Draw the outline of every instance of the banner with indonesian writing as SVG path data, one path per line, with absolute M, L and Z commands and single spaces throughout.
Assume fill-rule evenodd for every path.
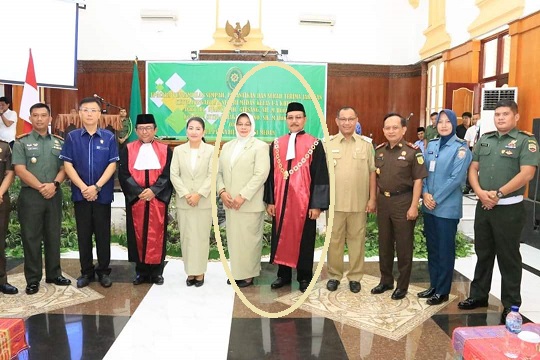
M 146 72 L 146 112 L 154 114 L 158 128 L 157 136 L 163 138 L 185 140 L 187 120 L 193 116 L 202 117 L 206 123 L 205 139 L 210 142 L 215 140 L 222 116 L 230 95 L 245 74 L 259 63 L 255 62 L 154 62 L 148 61 Z M 240 112 L 249 112 L 254 116 L 256 124 L 256 137 L 268 142 L 288 132 L 285 119 L 287 104 L 294 101 L 305 105 L 307 119 L 305 131 L 321 139 L 323 134 L 314 104 L 307 90 L 295 75 L 284 69 L 274 66 L 269 66 L 258 71 L 248 78 L 235 99 L 224 128 L 222 142 L 235 138 L 234 120 Z M 287 63 L 301 74 L 313 91 L 324 113 L 326 109 L 326 90 L 327 64 L 297 63 Z

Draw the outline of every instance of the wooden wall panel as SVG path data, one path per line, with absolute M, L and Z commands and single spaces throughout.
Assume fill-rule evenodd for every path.
M 328 81 L 327 94 L 327 122 L 330 134 L 336 134 L 338 131 L 335 120 L 338 109 L 344 106 L 351 106 L 357 110 L 362 128 L 363 134 L 368 135 L 373 134 L 376 142 L 378 143 L 382 140 L 379 135 L 382 135 L 382 125 L 379 123 L 387 112 L 388 104 L 388 78 L 336 77 L 329 76 Z
M 413 114 L 410 118 L 407 131 L 405 137 L 408 141 L 413 142 L 417 140 L 417 133 L 416 129 L 420 126 L 420 114 L 423 113 L 420 100 L 421 94 L 421 75 L 409 78 L 391 78 L 389 82 L 389 96 L 388 111 L 396 112 L 407 118 L 411 112 Z
M 534 118 L 540 118 L 540 108 L 538 105 L 538 99 L 540 99 L 540 65 L 540 13 L 536 13 L 528 17 L 510 24 L 509 32 L 511 36 L 511 60 L 509 78 L 509 86 L 518 86 L 518 102 L 520 113 L 520 118 L 518 126 L 521 130 L 532 131 L 532 123 Z
M 418 126 L 421 109 L 420 95 L 421 91 L 421 65 L 401 66 L 384 66 L 340 64 L 329 64 L 328 75 L 327 110 L 327 122 L 330 134 L 337 134 L 337 126 L 335 120 L 337 110 L 343 106 L 352 106 L 358 111 L 363 133 L 368 136 L 372 134 L 375 142 L 380 143 L 386 141 L 382 132 L 382 121 L 385 115 L 390 112 L 397 112 L 406 117 L 413 111 L 414 115 L 408 128 L 415 128 L 406 134 L 406 139 L 410 141 L 416 140 L 416 127 Z
M 54 120 L 59 113 L 69 113 L 70 110 L 78 107 L 78 102 L 85 97 L 97 94 L 113 105 L 117 105 L 129 109 L 133 66 L 133 61 L 78 61 L 77 90 L 53 89 L 45 89 L 45 102 L 50 104 L 53 117 Z M 138 65 L 143 105 L 144 110 L 145 78 L 145 63 L 140 61 Z M 118 109 L 109 106 L 109 114 L 118 114 Z
M 445 75 L 444 73 L 445 82 L 474 83 L 478 83 L 479 75 L 480 41 L 470 41 L 466 43 L 443 53 L 443 59 L 445 62 Z

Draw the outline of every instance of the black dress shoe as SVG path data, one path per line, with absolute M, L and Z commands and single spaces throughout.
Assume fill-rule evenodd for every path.
M 186 284 L 188 287 L 191 286 L 195 285 L 196 280 L 194 279 L 196 278 L 191 279 L 187 278 L 186 280 Z
M 238 287 L 242 288 L 247 287 L 253 285 L 253 279 L 249 280 L 251 281 L 243 280 L 235 280 L 236 283 Z
M 88 286 L 90 282 L 94 280 L 94 275 L 90 276 L 86 275 L 81 275 L 77 280 L 77 288 L 82 288 Z
M 102 287 L 107 288 L 112 286 L 112 281 L 109 276 L 108 274 L 101 274 L 103 275 L 99 276 L 99 281 Z
M 349 283 L 349 287 L 351 292 L 356 293 L 360 292 L 361 288 L 361 286 L 360 282 L 354 281 L 350 281 Z
M 478 300 L 471 297 L 470 297 L 465 300 L 458 303 L 458 308 L 462 310 L 470 310 L 475 309 L 479 307 L 487 307 L 488 305 L 488 300 Z
M 280 277 L 279 277 L 271 284 L 271 288 L 273 289 L 277 289 L 282 287 L 291 283 L 291 279 L 284 279 Z
M 388 285 L 380 283 L 377 286 L 372 289 L 371 288 L 371 293 L 374 294 L 379 294 L 383 293 L 388 290 L 391 290 L 395 287 L 392 285 Z
M 309 285 L 310 281 L 306 280 L 303 280 L 299 281 L 299 289 L 301 292 L 305 292 Z
M 401 289 L 395 289 L 391 296 L 392 301 L 393 300 L 400 300 L 404 298 L 405 298 L 406 294 L 407 294 L 407 290 Z
M 429 289 L 417 293 L 418 298 L 430 298 L 434 295 L 436 290 L 434 287 L 427 288 Z
M 433 296 L 429 298 L 426 302 L 428 305 L 438 305 L 449 300 L 449 296 L 448 294 L 444 295 L 440 294 L 434 294 Z
M 149 281 L 147 277 L 143 275 L 137 274 L 135 279 L 133 280 L 133 284 L 135 285 L 139 285 Z
M 334 279 L 329 279 L 326 286 L 329 291 L 336 291 L 340 283 L 339 281 Z
M 33 283 L 31 283 L 26 286 L 26 294 L 30 295 L 35 294 L 39 291 L 39 283 L 35 282 Z
M 158 275 L 156 276 L 152 276 L 151 280 L 153 284 L 159 285 L 163 285 L 164 283 L 164 277 L 162 275 Z
M 45 279 L 46 283 L 54 283 L 55 285 L 62 286 L 67 286 L 71 285 L 71 280 L 68 279 L 61 275 L 53 279 Z
M 204 283 L 204 275 L 203 278 L 199 280 L 195 279 L 193 280 L 195 280 L 194 285 L 196 287 L 201 287 Z
M 18 289 L 10 284 L 9 283 L 5 283 L 5 284 L 0 285 L 0 292 L 10 295 L 16 294 L 18 293 Z

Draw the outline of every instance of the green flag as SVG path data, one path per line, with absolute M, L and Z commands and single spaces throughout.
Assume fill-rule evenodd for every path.
M 129 114 L 132 124 L 131 128 L 134 129 L 137 116 L 143 112 L 142 109 L 141 95 L 140 86 L 139 76 L 137 62 L 137 58 L 133 65 L 133 70 L 131 92 Z M 137 138 L 135 131 L 131 131 L 129 136 L 128 141 L 131 141 Z

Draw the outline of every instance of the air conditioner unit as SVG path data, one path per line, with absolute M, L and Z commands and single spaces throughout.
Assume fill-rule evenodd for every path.
M 146 20 L 167 20 L 176 21 L 177 19 L 177 15 L 176 11 L 172 10 L 145 9 L 141 9 L 140 14 L 141 19 Z
M 324 16 L 311 15 L 307 16 L 304 16 L 300 17 L 299 22 L 300 25 L 307 25 L 328 26 L 334 26 L 336 21 L 335 17 L 331 16 Z
M 487 132 L 494 131 L 496 130 L 494 119 L 495 107 L 498 101 L 505 99 L 513 100 L 517 102 L 518 88 L 516 87 L 502 87 L 500 88 L 482 89 L 482 94 L 481 101 L 482 99 L 480 116 L 481 120 L 480 129 L 481 135 Z

